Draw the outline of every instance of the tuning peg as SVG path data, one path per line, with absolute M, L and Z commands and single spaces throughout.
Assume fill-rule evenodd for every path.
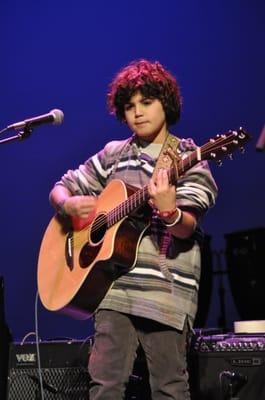
M 239 150 L 241 153 L 242 154 L 246 153 L 245 152 L 245 148 L 244 147 L 240 147 Z
M 221 150 L 222 149 L 225 153 L 227 151 L 227 147 L 226 146 L 222 146 Z
M 221 167 L 223 163 L 222 162 L 221 160 L 217 160 L 216 162 L 218 167 Z
M 234 159 L 232 154 L 228 154 L 228 158 L 233 161 L 233 159 Z

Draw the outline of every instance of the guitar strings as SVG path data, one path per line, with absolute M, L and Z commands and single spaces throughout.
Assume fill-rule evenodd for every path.
M 122 220 L 125 217 L 126 209 L 129 214 L 129 208 L 134 204 L 136 209 L 139 205 L 139 201 L 146 201 L 145 197 L 147 194 L 147 185 L 141 189 L 137 190 L 134 194 L 128 197 L 124 202 L 119 204 L 112 210 L 105 214 L 103 214 L 97 217 L 94 224 L 92 224 L 91 229 L 92 233 L 99 229 L 105 225 L 108 227 L 115 224 L 117 222 Z M 87 226 L 75 233 L 75 239 L 74 244 L 79 245 L 83 242 L 83 240 L 79 241 L 77 240 L 81 238 L 84 240 L 83 233 L 87 231 Z M 113 222 L 110 226 L 108 223 L 112 221 Z M 115 220 L 118 216 L 118 220 L 116 222 Z M 142 193 L 142 196 L 139 194 Z

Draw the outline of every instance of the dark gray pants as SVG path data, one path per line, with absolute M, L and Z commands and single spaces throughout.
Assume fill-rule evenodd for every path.
M 137 349 L 140 342 L 145 354 L 150 376 L 150 383 L 153 400 L 189 400 L 188 375 L 186 367 L 186 345 L 187 327 L 183 332 L 147 319 L 132 316 L 109 310 L 101 310 L 96 314 L 95 325 L 95 340 L 89 362 L 89 372 L 91 377 L 90 400 L 123 400 L 127 382 L 132 371 Z

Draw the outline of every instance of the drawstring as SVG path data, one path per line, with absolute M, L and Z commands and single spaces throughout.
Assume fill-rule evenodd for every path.
M 167 261 L 166 256 L 169 245 L 170 244 L 171 236 L 168 232 L 164 232 L 162 237 L 161 239 L 161 243 L 159 247 L 159 259 L 158 261 L 160 269 L 163 274 L 167 280 L 171 282 L 173 285 L 174 277 L 173 279 L 173 275 L 169 270 L 169 269 L 167 265 Z

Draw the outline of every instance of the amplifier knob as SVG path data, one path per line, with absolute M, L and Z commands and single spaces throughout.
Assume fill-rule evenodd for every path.
M 264 343 L 259 341 L 258 340 L 257 345 L 256 347 L 260 350 L 264 350 L 265 348 Z
M 246 342 L 244 342 L 243 345 L 244 350 L 248 350 L 249 348 L 249 344 Z
M 236 351 L 236 349 L 237 351 L 239 347 L 239 343 L 235 342 L 232 342 L 231 347 L 232 345 L 232 350 Z
M 222 342 L 221 341 L 220 346 L 221 351 L 225 351 L 228 347 L 228 344 L 226 342 Z
M 203 352 L 208 352 L 209 350 L 209 349 L 208 345 L 204 342 L 200 344 L 202 345 L 201 346 L 200 350 Z

